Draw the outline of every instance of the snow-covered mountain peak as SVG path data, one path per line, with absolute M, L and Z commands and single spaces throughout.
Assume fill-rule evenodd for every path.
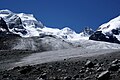
M 19 13 L 20 14 L 16 14 L 24 21 L 25 20 L 31 20 L 38 21 L 34 18 L 33 14 L 31 14 Z
M 64 27 L 66 28 L 61 29 L 61 32 L 67 34 L 75 34 L 77 33 L 68 27 Z
M 71 41 L 72 40 L 77 40 L 81 39 L 82 35 L 81 37 L 80 34 L 78 34 L 74 31 L 68 27 L 62 28 L 64 29 L 51 28 L 45 27 L 41 29 L 42 33 L 45 34 L 49 35 L 53 35 L 57 37 L 62 39 Z
M 102 25 L 101 25 L 97 31 L 102 31 L 103 34 L 108 35 L 106 36 L 112 35 L 118 39 L 120 42 L 120 16 L 118 16 L 118 17 L 111 20 L 109 22 Z
M 103 31 L 103 34 L 105 32 L 109 32 L 113 29 L 115 29 L 120 28 L 120 16 L 118 16 L 118 17 L 111 20 L 107 23 L 103 24 L 99 27 L 98 31 Z
M 27 27 L 42 28 L 45 26 L 39 21 L 37 21 L 37 19 L 32 15 L 34 14 L 30 14 L 20 13 L 16 15 L 19 16 L 21 19 L 23 23 L 23 25 L 25 25 Z
M 120 43 L 120 16 L 117 17 L 111 20 L 107 23 L 101 25 L 98 29 L 90 38 L 90 39 L 95 40 L 104 41 L 116 43 Z
M 71 41 L 72 40 L 79 40 L 81 38 L 80 34 L 77 33 L 73 30 L 68 27 L 66 27 L 62 29 L 56 34 L 60 36 L 60 38 Z
M 0 10 L 0 13 L 5 13 L 3 12 L 8 13 L 12 13 L 10 10 L 6 9 L 2 10 Z
M 18 13 L 14 13 L 9 10 L 5 9 L 7 10 L 0 10 L 0 17 L 2 17 L 4 21 L 5 21 L 10 32 L 16 34 L 20 35 L 22 37 L 26 37 L 39 36 L 39 31 L 38 30 L 44 27 L 42 23 L 36 20 L 34 16 L 32 14 Z
M 0 10 L 0 15 L 1 17 L 5 17 L 11 14 L 13 14 L 10 10 L 4 9 L 6 10 Z
M 120 16 L 119 16 L 115 18 L 111 20 L 109 21 L 112 22 L 120 21 Z
M 8 10 L 0 10 L 0 16 L 3 20 L 7 26 L 6 25 L 6 29 L 9 29 L 6 31 L 10 31 L 8 32 L 19 35 L 22 37 L 31 37 L 35 36 L 48 35 L 46 36 L 50 35 L 66 40 L 77 40 L 82 37 L 84 37 L 77 33 L 73 30 L 68 27 L 66 27 L 62 29 L 54 28 L 50 28 L 45 26 L 39 21 L 31 14 L 19 13 L 14 13 Z M 2 28 L 4 27 L 3 25 Z
M 88 37 L 94 33 L 94 30 L 89 27 L 85 27 L 84 29 L 80 34 L 81 36 Z

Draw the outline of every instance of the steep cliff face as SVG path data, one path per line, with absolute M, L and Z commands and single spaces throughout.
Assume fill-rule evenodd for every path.
M 6 23 L 3 19 L 3 18 L 0 17 L 0 32 L 9 32 L 9 30 Z
M 20 38 L 20 36 L 16 34 L 14 34 L 10 32 L 6 23 L 3 19 L 4 18 L 0 18 L 0 50 L 3 49 L 8 49 L 12 48 L 13 45 L 16 39 Z

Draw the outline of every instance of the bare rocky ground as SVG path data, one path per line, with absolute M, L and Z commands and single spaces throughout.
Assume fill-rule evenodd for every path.
M 45 63 L 34 65 L 30 65 L 18 67 L 14 67 L 13 69 L 7 70 L 3 70 L 5 69 L 0 67 L 1 68 L 0 75 L 0 80 L 120 80 L 120 51 L 118 51 L 116 52 L 108 53 L 99 55 L 95 55 L 90 57 L 78 57 L 66 59 L 59 61 L 57 61 Z M 26 56 L 32 53 L 31 51 L 1 51 L 0 57 L 0 61 L 2 65 L 2 61 L 3 61 L 11 60 L 13 62 L 19 58 L 25 57 Z M 8 64 L 6 61 L 6 66 Z M 14 57 L 14 61 L 13 59 Z
M 10 67 L 10 65 L 8 64 L 10 64 L 17 61 L 22 58 L 27 56 L 33 53 L 34 52 L 36 51 L 34 51 L 20 50 L 0 50 L 0 71 L 6 69 Z

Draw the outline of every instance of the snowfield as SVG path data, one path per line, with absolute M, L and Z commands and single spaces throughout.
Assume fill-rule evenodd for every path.
M 86 37 L 86 39 L 82 39 L 78 40 L 70 41 L 73 45 L 77 47 L 78 46 L 79 46 L 85 49 L 120 49 L 120 44 L 114 43 L 112 43 L 101 41 L 88 40 Z

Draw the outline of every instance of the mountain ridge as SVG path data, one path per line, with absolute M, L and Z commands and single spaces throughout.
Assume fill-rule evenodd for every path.
M 115 43 L 119 43 L 120 45 L 120 16 L 119 16 L 115 18 L 106 23 L 102 24 L 95 33 L 92 34 L 89 39 L 99 41 L 103 41 Z
M 23 37 L 33 37 L 37 36 L 41 37 L 46 36 L 52 36 L 63 40 L 70 41 L 78 41 L 82 39 L 87 39 L 99 41 L 103 41 L 115 43 L 119 43 L 120 45 L 120 16 L 118 16 L 118 17 L 111 20 L 107 23 L 103 24 L 95 31 L 94 32 L 91 28 L 87 27 L 82 31 L 84 32 L 78 33 L 77 33 L 73 30 L 68 27 L 62 28 L 64 29 L 52 28 L 48 27 L 42 24 L 41 21 L 37 21 L 37 19 L 32 15 L 34 14 L 17 13 L 13 13 L 12 11 L 5 9 L 7 10 L 0 10 L 0 15 L 1 19 L 0 20 L 1 20 L 0 25 L 3 27 L 0 27 L 1 32 L 5 34 L 13 34 Z M 4 26 L 3 24 L 4 22 Z
M 13 13 L 12 11 L 5 9 L 7 10 L 0 10 L 0 17 L 3 18 L 4 21 L 6 22 L 8 29 L 11 33 L 20 35 L 22 37 L 28 37 L 39 36 L 41 34 L 50 35 L 54 35 L 58 37 L 59 38 L 66 39 L 64 40 L 69 40 L 76 39 L 76 40 L 82 37 L 87 37 L 89 36 L 84 36 L 80 34 L 77 33 L 68 27 L 66 27 L 62 29 L 55 28 L 51 28 L 47 27 L 44 25 L 39 21 L 37 21 L 37 20 L 33 15 L 33 14 L 17 13 Z

